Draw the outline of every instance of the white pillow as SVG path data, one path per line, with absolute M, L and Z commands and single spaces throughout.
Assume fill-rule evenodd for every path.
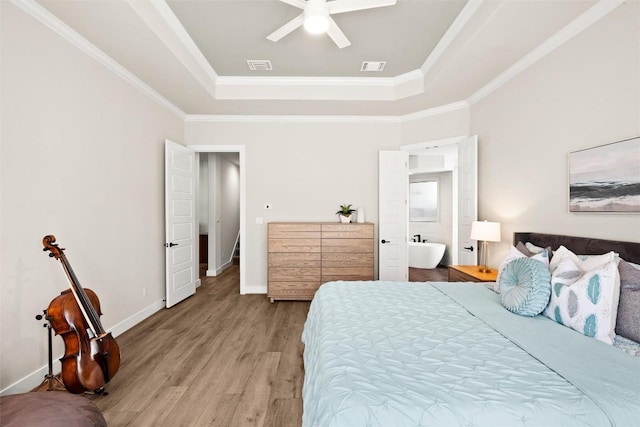
M 558 265 L 565 257 L 569 257 L 579 268 L 583 272 L 587 272 L 598 268 L 618 258 L 618 254 L 614 252 L 610 252 L 600 255 L 577 255 L 565 247 L 561 245 L 554 253 L 550 263 L 550 269 L 552 273 Z
M 608 344 L 612 344 L 615 337 L 615 329 L 620 289 L 620 280 L 618 272 L 618 266 L 619 258 L 615 256 L 609 261 L 600 266 L 585 272 L 581 269 L 585 264 L 578 264 L 573 256 L 563 256 L 556 264 L 552 274 L 552 281 L 551 296 L 549 304 L 545 310 L 544 315 L 585 335 L 593 337 Z
M 530 252 L 531 252 L 536 254 L 541 252 L 546 249 L 541 247 L 531 244 L 533 243 L 527 242 L 526 241 L 525 246 Z
M 526 255 L 519 251 L 516 247 L 512 245 L 509 251 L 505 257 L 502 261 L 501 265 L 499 266 L 497 278 L 493 288 L 494 292 L 500 293 L 499 285 L 500 279 L 501 274 L 505 266 L 511 261 L 518 258 L 526 257 Z M 543 262 L 547 267 L 549 264 L 549 258 L 546 250 L 543 249 L 542 252 L 535 254 L 529 258 L 536 260 Z

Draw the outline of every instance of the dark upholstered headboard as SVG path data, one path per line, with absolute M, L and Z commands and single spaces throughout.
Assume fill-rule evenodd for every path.
M 614 251 L 619 254 L 622 259 L 636 264 L 640 264 L 640 243 L 608 240 L 570 236 L 525 232 L 516 232 L 514 235 L 514 246 L 520 241 L 524 243 L 529 242 L 537 246 L 544 247 L 551 246 L 552 250 L 555 250 L 562 245 L 576 254 L 591 255 L 596 255 Z

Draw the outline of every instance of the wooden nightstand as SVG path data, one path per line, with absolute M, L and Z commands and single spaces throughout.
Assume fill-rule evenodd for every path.
M 489 273 L 479 272 L 480 266 L 456 265 L 450 265 L 448 269 L 448 282 L 496 282 L 498 271 L 491 268 Z

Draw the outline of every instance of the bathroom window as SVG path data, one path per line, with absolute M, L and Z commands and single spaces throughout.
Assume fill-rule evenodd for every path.
M 409 183 L 410 190 L 409 205 L 409 220 L 413 222 L 438 222 L 438 191 L 439 181 L 435 179 L 416 182 Z

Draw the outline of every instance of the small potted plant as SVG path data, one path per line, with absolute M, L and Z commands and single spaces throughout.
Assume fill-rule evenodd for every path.
M 352 214 L 356 211 L 353 209 L 351 204 L 345 204 L 340 206 L 340 210 L 339 210 L 335 213 L 338 214 L 341 222 L 343 223 L 347 223 L 351 222 L 351 218 Z

